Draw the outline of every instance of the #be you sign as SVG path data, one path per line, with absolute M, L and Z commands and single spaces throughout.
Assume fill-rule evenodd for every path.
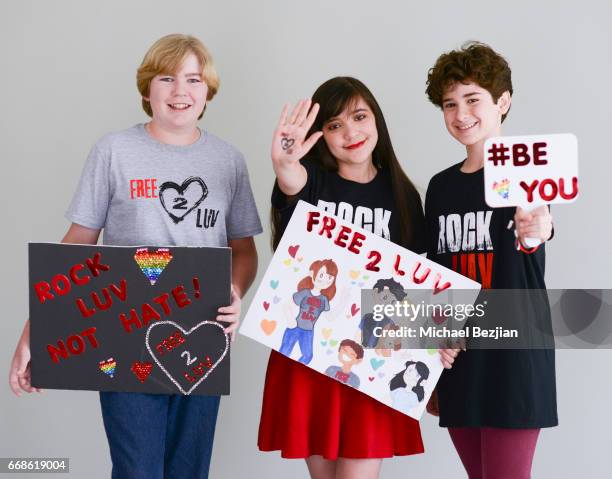
M 217 308 L 230 303 L 231 251 L 227 248 L 75 245 L 47 243 L 29 243 L 30 336 L 32 385 L 40 388 L 203 395 L 229 394 L 229 342 L 222 325 L 215 321 Z
M 407 289 L 428 290 L 434 295 L 449 289 L 473 290 L 472 304 L 476 298 L 481 285 L 425 258 L 305 202 L 299 201 L 243 322 L 241 333 L 317 371 L 358 390 L 399 411 L 419 419 L 443 369 L 436 350 L 418 349 L 380 349 L 368 347 L 364 335 L 369 334 L 367 325 L 372 315 L 362 313 L 361 291 L 392 280 Z M 417 382 L 420 393 L 411 397 Z
M 498 207 L 519 206 L 528 210 L 544 204 L 561 203 L 569 203 L 575 201 L 578 195 L 578 147 L 576 137 L 572 134 L 551 134 L 547 135 L 500 137 L 489 138 L 484 144 L 485 160 L 485 200 L 490 207 Z

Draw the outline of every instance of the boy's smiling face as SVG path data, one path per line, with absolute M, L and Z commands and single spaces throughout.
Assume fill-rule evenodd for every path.
M 357 358 L 357 353 L 353 349 L 353 348 L 347 345 L 340 348 L 338 358 L 340 362 L 343 366 L 353 366 L 361 362 L 363 360 Z
M 509 109 L 511 100 L 509 92 L 504 92 L 495 103 L 490 93 L 485 89 L 473 82 L 465 84 L 458 82 L 449 87 L 443 96 L 442 107 L 446 127 L 450 134 L 458 141 L 466 146 L 482 143 L 487 139 L 501 134 L 501 118 Z
M 196 56 L 192 53 L 187 56 L 177 72 L 173 74 L 159 74 L 151 80 L 148 99 L 153 113 L 153 121 L 161 128 L 167 131 L 188 130 L 195 129 L 199 116 L 202 112 L 206 103 L 208 88 L 202 76 L 202 68 Z

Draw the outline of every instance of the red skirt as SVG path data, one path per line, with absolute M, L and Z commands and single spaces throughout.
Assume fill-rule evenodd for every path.
M 334 460 L 338 458 L 381 458 L 422 453 L 424 449 L 418 421 L 393 409 L 358 391 L 284 356 L 272 350 L 267 369 L 259 431 L 258 444 L 260 451 L 280 451 L 283 458 L 306 458 L 312 455 L 320 455 L 327 459 Z

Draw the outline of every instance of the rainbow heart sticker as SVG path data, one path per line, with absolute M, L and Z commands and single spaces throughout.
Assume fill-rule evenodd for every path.
M 146 248 L 140 248 L 136 250 L 134 258 L 141 270 L 148 279 L 152 285 L 154 285 L 163 271 L 172 259 L 172 255 L 169 249 L 165 248 L 158 248 L 155 252 L 151 252 Z
M 497 182 L 497 181 L 493 183 L 493 190 L 499 194 L 503 199 L 508 199 L 509 197 L 509 187 L 510 183 L 508 179 L 504 179 L 499 182 Z
M 99 369 L 104 373 L 110 377 L 113 378 L 116 367 L 116 361 L 111 356 L 111 358 L 99 362 Z

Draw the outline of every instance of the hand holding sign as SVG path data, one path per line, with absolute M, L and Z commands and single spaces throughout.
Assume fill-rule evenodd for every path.
M 518 239 L 522 244 L 526 245 L 533 239 L 537 239 L 539 243 L 548 240 L 552 233 L 552 217 L 547 206 L 540 206 L 530 211 L 524 209 L 519 206 L 517 206 L 514 218 L 515 229 L 517 234 Z
M 216 312 L 221 313 L 215 318 L 218 321 L 230 324 L 224 330 L 224 334 L 230 334 L 232 343 L 235 339 L 236 332 L 240 324 L 241 305 L 241 301 L 240 297 L 236 291 L 234 286 L 231 287 L 231 302 L 229 306 L 220 307 Z
M 533 247 L 549 238 L 552 227 L 552 219 L 544 205 L 555 203 L 571 203 L 578 197 L 578 158 L 576 137 L 570 133 L 551 135 L 506 137 L 496 137 L 488 139 L 484 146 L 485 166 L 484 170 L 485 184 L 485 200 L 490 207 L 499 207 L 518 206 L 515 220 L 517 235 L 524 246 Z
M 42 390 L 31 386 L 31 366 L 30 362 L 31 358 L 30 344 L 30 323 L 28 319 L 25 326 L 22 334 L 16 348 L 12 361 L 9 374 L 9 384 L 14 394 L 20 396 L 23 391 L 30 393 L 33 392 L 41 392 Z

